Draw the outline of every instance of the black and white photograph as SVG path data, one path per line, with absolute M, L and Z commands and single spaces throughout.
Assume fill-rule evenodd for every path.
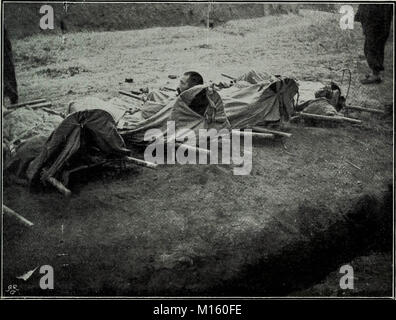
M 231 299 L 374 299 L 395 300 L 394 256 L 394 2 L 151 1 L 1 1 L 1 67 L 2 155 L 1 300 L 104 299 L 230 299 L 230 303 L 183 307 L 182 302 L 168 306 L 158 303 L 147 316 L 192 318 L 207 314 L 246 315 L 246 310 Z

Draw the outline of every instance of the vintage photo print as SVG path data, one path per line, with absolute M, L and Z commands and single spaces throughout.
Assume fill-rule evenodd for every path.
M 153 298 L 250 298 L 258 299 L 394 298 L 394 191 L 393 187 L 394 115 L 394 4 L 390 2 L 290 2 L 176 1 L 171 2 L 87 1 L 2 1 L 2 105 L 2 215 L 1 268 L 2 299 Z M 244 308 L 235 304 L 201 306 L 188 310 L 180 305 L 157 304 L 151 314 L 190 317 L 198 314 L 238 314 Z

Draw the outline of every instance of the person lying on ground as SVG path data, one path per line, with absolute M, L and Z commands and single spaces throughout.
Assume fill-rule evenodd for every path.
M 180 79 L 179 84 L 177 91 L 178 95 L 187 90 L 197 85 L 204 85 L 203 77 L 198 73 L 194 71 L 190 71 L 185 73 L 184 73 Z M 204 116 L 206 110 L 209 103 L 205 90 L 203 90 L 198 94 L 197 94 L 190 104 L 189 107 L 195 112 L 203 116 Z

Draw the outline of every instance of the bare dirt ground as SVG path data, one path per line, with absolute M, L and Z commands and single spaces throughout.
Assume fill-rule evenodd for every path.
M 335 290 L 320 290 L 310 287 L 323 281 L 339 281 L 333 277 L 325 278 L 327 274 L 359 256 L 369 256 L 372 252 L 369 246 L 347 251 L 344 234 L 323 259 L 321 264 L 309 263 L 309 254 L 300 267 L 305 276 L 285 283 L 284 274 L 293 271 L 292 265 L 274 280 L 272 271 L 293 260 L 298 253 L 290 251 L 294 243 L 309 243 L 317 233 L 341 221 L 341 228 L 333 229 L 334 234 L 343 229 L 346 213 L 354 209 L 358 200 L 365 194 L 382 196 L 392 182 L 393 118 L 392 112 L 393 96 L 392 35 L 386 47 L 384 83 L 374 86 L 361 86 L 358 81 L 368 70 L 363 55 L 363 38 L 360 24 L 356 23 L 353 31 L 339 29 L 339 16 L 330 13 L 301 10 L 299 15 L 272 16 L 255 19 L 232 21 L 210 30 L 190 26 L 129 31 L 67 34 L 65 44 L 59 36 L 35 36 L 13 43 L 21 101 L 44 97 L 55 102 L 55 109 L 62 110 L 70 100 L 92 94 L 107 99 L 118 95 L 118 90 L 132 88 L 123 79 L 134 78 L 134 87 L 176 86 L 167 76 L 193 70 L 201 72 L 206 80 L 221 81 L 220 72 L 238 76 L 251 69 L 290 76 L 300 80 L 340 81 L 341 74 L 338 70 L 349 67 L 353 76 L 348 103 L 382 109 L 389 113 L 384 116 L 360 113 L 350 114 L 364 120 L 364 125 L 312 126 L 291 123 L 286 127 L 293 135 L 291 139 L 269 143 L 254 140 L 253 169 L 250 176 L 234 176 L 230 167 L 213 165 L 181 166 L 165 166 L 155 171 L 140 168 L 122 173 L 99 173 L 73 185 L 74 196 L 66 200 L 55 192 L 29 192 L 25 187 L 6 184 L 4 188 L 4 203 L 36 223 L 29 231 L 6 219 L 4 241 L 4 285 L 17 283 L 21 290 L 20 294 L 49 295 L 191 295 L 231 294 L 266 295 L 299 293 L 305 295 L 346 294 Z M 37 274 L 25 282 L 14 278 L 19 275 L 45 263 L 55 268 L 55 291 L 45 292 L 38 288 Z M 380 277 L 373 271 L 371 277 L 374 287 L 366 286 L 363 294 L 390 295 L 391 271 Z M 391 264 L 392 255 L 388 252 L 376 259 L 359 260 L 359 264 L 368 263 L 367 269 L 374 270 L 378 265 Z M 275 259 L 280 265 L 264 266 L 262 260 L 285 249 L 285 261 Z M 240 284 L 250 277 L 250 281 L 263 270 L 268 277 L 261 276 L 255 287 L 245 288 Z M 381 211 L 381 202 L 375 204 L 373 209 Z

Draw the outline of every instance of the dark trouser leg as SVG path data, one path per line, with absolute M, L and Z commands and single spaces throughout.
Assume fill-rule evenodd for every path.
M 366 32 L 365 37 L 365 43 L 364 48 L 366 58 L 369 66 L 375 75 L 379 74 L 379 72 L 383 70 L 383 64 L 384 56 L 383 58 L 384 50 L 384 42 L 380 39 L 372 32 Z
M 390 20 L 385 20 L 383 25 L 382 28 L 382 32 L 378 40 L 380 43 L 380 63 L 382 67 L 382 72 L 384 69 L 384 52 L 386 43 L 389 36 L 392 19 L 392 17 L 390 17 Z
M 384 52 L 386 41 L 385 39 L 385 41 L 381 41 L 379 49 L 379 57 L 378 57 L 381 68 L 381 71 L 385 70 L 384 69 Z
M 12 104 L 18 103 L 18 95 L 16 78 L 15 73 L 15 69 L 13 61 L 12 50 L 11 44 L 8 38 L 7 32 L 5 30 L 4 35 L 4 73 L 4 95 L 10 98 Z
M 363 22 L 362 25 L 365 37 L 364 51 L 368 64 L 370 68 L 373 72 L 373 74 L 379 74 L 379 72 L 384 70 L 384 50 L 387 39 L 389 35 L 390 24 L 388 20 L 375 23 L 369 22 Z
M 16 104 L 18 101 L 18 95 L 16 89 L 16 82 L 14 83 L 5 83 L 4 90 L 4 96 L 9 97 L 11 104 Z

